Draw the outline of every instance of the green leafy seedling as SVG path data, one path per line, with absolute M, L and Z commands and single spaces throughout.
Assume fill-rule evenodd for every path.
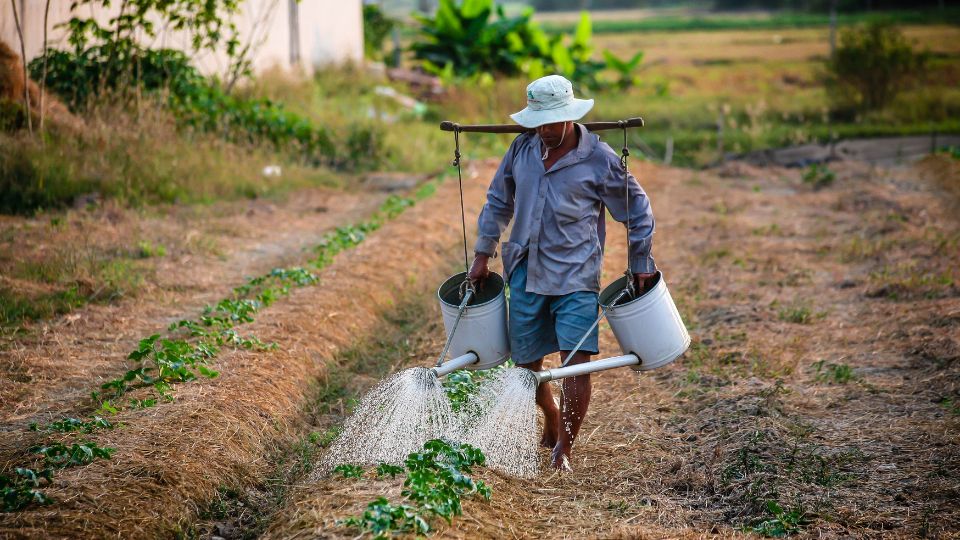
M 79 465 L 85 465 L 99 459 L 109 459 L 115 450 L 114 448 L 102 447 L 92 442 L 84 441 L 67 446 L 60 442 L 56 442 L 46 446 L 33 447 L 33 451 L 44 457 L 45 462 L 48 467 L 63 468 Z
M 830 170 L 826 165 L 815 163 L 810 165 L 802 175 L 802 179 L 804 183 L 811 185 L 816 189 L 819 189 L 828 186 L 834 182 L 835 178 L 835 173 Z
M 766 504 L 767 513 L 772 516 L 758 523 L 753 526 L 752 531 L 767 537 L 783 537 L 800 532 L 802 526 L 806 521 L 806 513 L 800 505 L 795 508 L 784 510 L 777 501 L 767 499 Z
M 39 472 L 28 468 L 15 468 L 13 476 L 0 475 L 0 497 L 2 497 L 2 512 L 13 512 L 22 510 L 31 504 L 47 505 L 53 502 L 51 498 L 44 494 L 40 489 L 44 484 L 48 484 L 52 481 L 53 471 L 48 468 Z
M 90 433 L 99 429 L 113 429 L 114 425 L 103 417 L 99 416 L 95 416 L 92 420 L 86 421 L 71 417 L 67 417 L 60 420 L 49 423 L 41 428 L 35 423 L 29 425 L 32 431 L 76 432 Z
M 333 471 L 341 474 L 345 478 L 361 478 L 364 472 L 363 467 L 353 464 L 342 464 L 335 467 Z
M 377 477 L 381 477 L 388 476 L 391 478 L 395 478 L 399 474 L 403 473 L 406 469 L 402 466 L 394 465 L 386 463 L 379 463 L 376 470 Z

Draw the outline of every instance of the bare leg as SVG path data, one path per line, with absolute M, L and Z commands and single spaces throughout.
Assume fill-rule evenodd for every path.
M 552 464 L 555 469 L 562 470 L 569 466 L 563 462 L 569 459 L 575 439 L 580 429 L 583 420 L 586 415 L 591 395 L 591 382 L 590 375 L 579 376 L 563 379 L 562 406 L 560 424 L 560 435 L 552 454 Z M 571 359 L 568 365 L 579 364 L 590 361 L 590 355 L 579 350 Z M 561 359 L 565 358 L 570 351 L 560 351 Z
M 550 386 L 547 382 L 538 386 L 536 393 L 536 402 L 543 412 L 545 419 L 545 423 L 540 445 L 551 449 L 556 445 L 558 438 L 560 419 L 560 412 L 553 398 Z M 535 371 L 541 371 L 543 360 L 542 358 L 533 362 L 518 366 Z

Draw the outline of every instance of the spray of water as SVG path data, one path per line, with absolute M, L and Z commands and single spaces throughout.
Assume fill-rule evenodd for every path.
M 529 370 L 521 368 L 509 368 L 487 377 L 477 390 L 472 409 L 475 415 L 465 420 L 465 442 L 478 447 L 485 455 L 488 466 L 514 476 L 528 478 L 535 476 L 539 471 L 538 444 L 540 431 L 537 408 L 535 403 L 536 379 Z
M 419 451 L 426 441 L 437 438 L 459 440 L 462 430 L 460 421 L 451 409 L 450 403 L 438 377 L 429 369 L 418 367 L 402 371 L 384 380 L 365 395 L 357 406 L 353 415 L 345 421 L 341 434 L 328 450 L 318 470 L 323 475 L 339 464 L 351 464 L 372 465 L 380 463 L 401 464 L 408 454 Z

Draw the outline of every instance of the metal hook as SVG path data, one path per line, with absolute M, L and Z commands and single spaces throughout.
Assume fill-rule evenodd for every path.
M 460 131 L 458 125 L 454 130 L 455 142 L 455 146 L 454 159 L 452 163 L 453 166 L 460 167 L 461 154 L 460 150 L 459 139 L 459 135 Z
M 476 289 L 473 283 L 469 278 L 469 276 L 466 276 L 463 282 L 459 285 L 458 289 L 459 293 L 459 298 L 461 302 L 469 291 L 474 297 L 476 293 Z

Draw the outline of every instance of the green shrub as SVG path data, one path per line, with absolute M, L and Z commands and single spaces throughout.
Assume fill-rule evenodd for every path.
M 833 172 L 824 164 L 814 163 L 807 168 L 802 175 L 802 179 L 804 183 L 812 185 L 816 189 L 822 188 L 832 184 L 835 179 L 835 173 Z
M 365 57 L 376 60 L 380 60 L 383 56 L 383 43 L 385 39 L 396 26 L 396 20 L 386 16 L 382 9 L 378 6 L 374 4 L 363 4 L 363 23 L 364 47 Z
M 282 104 L 264 98 L 244 98 L 226 92 L 219 83 L 205 78 L 189 63 L 189 59 L 182 52 L 168 49 L 150 50 L 133 46 L 124 49 L 139 66 L 136 79 L 131 79 L 129 71 L 115 67 L 115 61 L 101 46 L 78 52 L 51 50 L 47 53 L 47 86 L 65 99 L 73 110 L 81 111 L 91 106 L 106 93 L 123 97 L 133 86 L 165 97 L 166 103 L 181 126 L 217 134 L 224 139 L 239 144 L 269 144 L 275 149 L 312 166 L 331 166 L 343 170 L 368 170 L 380 165 L 384 156 L 381 150 L 382 141 L 377 132 L 368 126 L 351 127 L 342 148 L 338 148 L 328 131 L 298 114 L 285 110 Z M 30 62 L 32 76 L 39 79 L 43 74 L 43 57 Z
M 97 190 L 94 183 L 76 175 L 67 162 L 55 159 L 55 156 L 46 155 L 39 146 L 20 139 L 9 139 L 10 143 L 0 150 L 0 212 L 10 214 L 28 214 L 37 209 L 61 207 L 71 203 L 77 196 Z
M 863 26 L 842 31 L 839 45 L 827 63 L 828 75 L 828 89 L 835 108 L 841 109 L 851 107 L 864 111 L 880 109 L 889 104 L 898 93 L 911 85 L 925 70 L 929 54 L 915 52 L 900 30 L 888 22 L 875 21 Z
M 501 5 L 494 6 L 493 0 L 464 0 L 460 5 L 454 0 L 440 0 L 435 17 L 415 16 L 421 25 L 421 39 L 412 45 L 415 56 L 426 70 L 441 75 L 467 77 L 485 74 L 526 75 L 531 79 L 550 73 L 559 73 L 573 80 L 589 85 L 596 84 L 596 74 L 605 66 L 601 63 L 591 60 L 593 50 L 591 45 L 592 27 L 588 13 L 584 12 L 572 36 L 560 34 L 548 36 L 533 19 L 533 9 L 527 9 L 519 16 L 507 17 Z
M 27 124 L 25 110 L 21 103 L 7 99 L 0 99 L 0 132 L 6 132 L 10 133 L 18 131 L 25 128 Z

